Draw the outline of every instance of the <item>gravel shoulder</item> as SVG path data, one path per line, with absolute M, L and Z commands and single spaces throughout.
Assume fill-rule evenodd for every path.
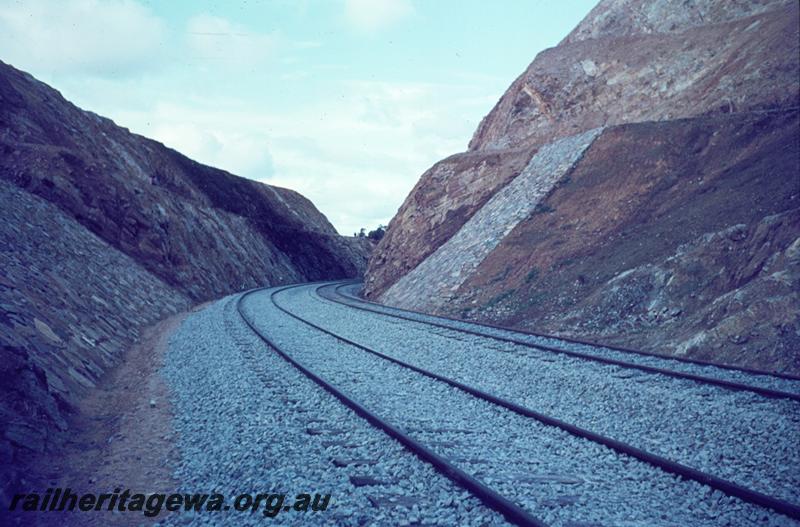
M 159 371 L 163 364 L 169 338 L 189 313 L 181 313 L 168 318 L 144 330 L 141 339 L 127 351 L 122 360 L 80 404 L 79 411 L 73 419 L 71 440 L 64 451 L 53 452 L 41 459 L 42 474 L 50 474 L 49 480 L 43 483 L 48 487 L 71 488 L 74 493 L 110 493 L 119 488 L 143 493 L 174 492 L 179 485 L 172 472 L 179 455 L 174 446 L 173 409 L 170 403 L 169 390 Z M 155 523 L 158 519 L 145 518 L 142 514 L 101 511 L 88 512 L 25 514 L 20 525 L 96 526 L 100 527 L 109 525 L 130 526 Z
M 26 516 L 24 525 L 193 525 L 360 525 L 506 525 L 504 519 L 360 418 L 278 356 L 244 324 L 236 309 L 237 294 L 167 319 L 145 331 L 141 342 L 129 350 L 122 362 L 83 403 L 69 450 L 42 458 L 53 487 L 70 487 L 76 492 L 113 492 L 117 487 L 138 492 L 222 493 L 229 504 L 239 493 L 286 493 L 290 500 L 298 493 L 331 494 L 330 506 L 325 512 L 286 512 L 270 519 L 258 512 L 168 513 L 150 519 L 139 513 L 101 512 Z M 363 353 L 294 320 L 275 308 L 266 289 L 248 298 L 244 307 L 260 328 L 295 357 L 355 398 L 485 483 L 553 525 L 798 525 L 790 520 L 672 476 L 615 452 L 521 417 Z M 440 331 L 418 336 L 405 322 L 372 327 L 352 310 L 314 298 L 312 285 L 283 292 L 278 298 L 306 316 L 344 328 L 367 329 L 371 339 L 427 339 L 428 346 L 443 338 Z M 503 367 L 485 368 L 485 378 L 491 380 Z M 443 364 L 437 353 L 428 353 L 431 359 Z

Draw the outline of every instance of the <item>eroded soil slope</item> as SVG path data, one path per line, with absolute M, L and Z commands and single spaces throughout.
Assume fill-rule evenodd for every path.
M 628 345 L 663 352 L 798 372 L 798 323 L 797 216 L 800 199 L 797 109 L 800 105 L 800 14 L 797 2 L 776 0 L 753 2 L 603 0 L 557 47 L 541 52 L 480 124 L 466 152 L 445 159 L 426 172 L 391 221 L 387 234 L 371 257 L 365 281 L 366 296 L 389 304 Z
M 494 321 L 538 331 L 576 335 L 658 351 L 790 371 L 800 371 L 800 295 L 800 151 L 797 144 L 798 112 L 793 110 L 619 126 L 606 130 L 535 211 L 512 231 L 453 294 L 446 310 L 468 317 Z

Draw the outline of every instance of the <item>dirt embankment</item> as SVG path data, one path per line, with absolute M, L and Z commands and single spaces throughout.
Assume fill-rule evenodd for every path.
M 79 402 L 76 412 L 69 420 L 70 438 L 62 449 L 44 452 L 32 465 L 33 473 L 42 477 L 24 481 L 29 490 L 43 493 L 49 488 L 70 488 L 75 494 L 90 493 L 98 494 L 129 490 L 133 493 L 170 493 L 182 490 L 172 474 L 179 455 L 175 448 L 175 432 L 172 426 L 172 411 L 168 389 L 160 373 L 170 336 L 189 313 L 185 312 L 170 317 L 144 330 L 140 341 L 125 352 L 121 363 L 104 377 L 95 389 Z M 61 513 L 51 512 L 23 513 L 10 519 L 11 525 L 28 526 L 103 526 L 112 525 L 131 526 L 158 521 L 159 517 L 147 518 L 140 512 L 112 512 L 100 511 Z

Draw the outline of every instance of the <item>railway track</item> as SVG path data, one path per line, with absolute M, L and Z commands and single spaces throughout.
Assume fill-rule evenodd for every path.
M 277 298 L 280 294 L 302 286 L 290 286 L 272 291 L 269 295 L 269 301 L 279 312 L 300 324 L 338 341 L 352 354 L 354 349 L 363 355 L 365 351 L 372 359 L 392 365 L 407 374 L 425 378 L 439 385 L 444 385 L 459 392 L 462 398 L 466 396 L 480 401 L 491 407 L 491 411 L 511 412 L 519 424 L 521 419 L 568 434 L 584 448 L 590 442 L 610 449 L 623 458 L 632 458 L 655 468 L 712 488 L 758 507 L 765 507 L 795 519 L 800 518 L 800 507 L 792 503 L 675 462 L 657 455 L 533 410 L 511 401 L 458 381 L 403 361 L 366 346 L 320 325 L 281 305 Z M 488 506 L 501 513 L 511 522 L 522 525 L 544 525 L 543 521 L 513 500 L 483 482 L 468 471 L 461 468 L 451 460 L 398 426 L 379 416 L 379 412 L 370 409 L 331 380 L 310 368 L 307 361 L 299 360 L 288 352 L 255 321 L 246 314 L 244 307 L 248 297 L 259 292 L 253 291 L 242 296 L 237 303 L 237 309 L 247 325 L 283 358 L 370 423 L 396 439 L 422 459 L 436 467 L 444 475 L 479 498 Z M 358 390 L 363 389 L 353 381 L 348 382 Z M 341 375 L 338 370 L 331 370 L 332 376 Z M 319 290 L 330 286 L 323 284 L 315 287 Z M 363 360 L 353 356 L 354 361 Z
M 259 329 L 243 311 L 242 305 L 247 296 L 260 290 L 255 290 L 242 295 L 237 302 L 236 308 L 246 325 L 262 340 L 284 359 L 310 379 L 371 424 L 399 442 L 414 454 L 431 465 L 443 475 L 481 500 L 485 505 L 501 514 L 511 523 L 522 526 L 545 527 L 545 523 L 465 472 L 452 463 L 379 416 L 291 356 Z M 270 293 L 270 298 L 274 305 L 288 314 L 274 300 L 275 294 L 295 286 L 286 286 Z
M 793 398 L 762 397 L 758 390 L 734 390 L 715 382 L 705 383 L 678 375 L 662 376 L 648 371 L 636 376 L 620 366 L 542 351 L 536 355 L 523 351 L 536 346 L 520 347 L 514 343 L 494 349 L 480 334 L 466 332 L 471 338 L 460 338 L 464 333 L 449 329 L 422 338 L 414 338 L 414 325 L 425 335 L 426 324 L 414 321 L 391 336 L 413 343 L 405 353 L 397 353 L 390 346 L 378 347 L 381 351 L 532 408 L 666 458 L 793 503 L 798 502 L 800 456 L 796 455 L 800 433 L 800 407 Z M 371 313 L 357 321 L 366 328 L 365 335 L 376 330 L 369 318 L 383 315 Z M 482 369 L 484 364 L 496 362 L 504 372 L 500 375 Z M 365 339 L 350 327 L 350 338 L 365 344 Z M 509 360 L 508 355 L 523 349 L 522 360 Z M 469 360 L 476 355 L 485 360 Z M 549 361 L 535 365 L 537 359 Z M 529 384 L 536 393 L 531 397 Z
M 317 290 L 324 298 L 360 310 L 488 338 L 585 360 L 594 361 L 655 374 L 690 380 L 738 391 L 749 391 L 767 397 L 800 401 L 800 377 L 787 374 L 766 372 L 682 358 L 667 357 L 624 348 L 612 348 L 583 341 L 533 333 L 525 333 L 495 326 L 474 323 L 381 305 L 358 298 L 352 294 L 342 293 L 341 289 L 354 286 L 351 281 L 345 283 L 320 285 Z M 619 357 L 624 354 L 643 359 L 645 363 Z M 547 340 L 548 344 L 532 341 L 531 338 Z M 580 349 L 567 349 L 568 345 L 578 345 Z M 692 371 L 678 369 L 686 364 Z M 605 351 L 589 353 L 590 348 Z M 740 381 L 744 377 L 749 377 L 749 382 Z M 695 373 L 699 370 L 705 370 L 705 374 Z M 671 367 L 664 366 L 672 363 Z

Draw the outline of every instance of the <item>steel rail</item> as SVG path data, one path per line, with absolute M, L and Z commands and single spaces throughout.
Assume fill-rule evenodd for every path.
M 323 298 L 333 302 L 360 310 L 368 312 L 420 323 L 468 334 L 516 344 L 523 346 L 573 357 L 631 369 L 636 369 L 652 374 L 657 374 L 714 385 L 736 391 L 749 391 L 765 397 L 790 399 L 800 402 L 800 393 L 796 393 L 778 390 L 690 373 L 603 357 L 583 352 L 573 351 L 542 344 L 533 343 L 517 338 L 490 334 L 463 328 L 459 328 L 443 323 L 430 320 L 423 320 L 398 313 L 390 313 L 361 305 L 354 305 L 363 301 L 358 300 L 354 302 L 341 300 L 318 293 Z M 329 283 L 320 285 L 317 290 L 334 285 Z M 436 317 L 455 322 L 465 322 L 443 317 Z M 505 331 L 514 331 L 503 328 L 488 326 L 492 329 L 501 329 Z M 434 316 L 416 312 L 411 312 L 419 315 Z M 390 307 L 390 311 L 399 309 Z M 347 296 L 336 293 L 341 296 L 347 298 Z
M 643 450 L 623 442 L 602 435 L 544 414 L 452 379 L 397 359 L 340 335 L 300 316 L 283 307 L 275 300 L 275 296 L 285 289 L 271 293 L 271 300 L 274 306 L 289 316 L 342 342 L 398 365 L 461 390 L 471 395 L 547 425 L 554 426 L 571 434 L 608 447 L 616 451 L 657 467 L 663 470 L 708 486 L 752 504 L 768 508 L 795 519 L 800 519 L 800 505 L 795 504 L 757 491 Z M 317 285 L 316 291 L 330 284 Z M 306 283 L 294 287 L 308 286 Z
M 242 294 L 237 301 L 236 308 L 240 316 L 257 337 L 268 345 L 282 358 L 353 411 L 372 425 L 396 440 L 412 453 L 435 468 L 439 472 L 458 486 L 468 491 L 493 510 L 499 513 L 512 524 L 527 527 L 546 527 L 545 523 L 500 494 L 485 485 L 421 443 L 411 437 L 401 430 L 371 411 L 285 352 L 271 339 L 259 330 L 245 314 L 242 306 L 245 299 L 250 295 L 269 288 L 261 288 L 248 291 Z M 279 288 L 270 293 L 270 299 L 277 308 L 284 311 L 274 300 L 276 294 L 285 290 L 300 286 L 292 285 Z
M 643 351 L 621 346 L 606 344 L 570 337 L 545 334 L 523 329 L 509 327 L 483 322 L 467 321 L 442 315 L 435 315 L 416 310 L 401 308 L 382 304 L 351 295 L 340 293 L 339 289 L 349 285 L 355 285 L 362 282 L 350 280 L 338 284 L 335 288 L 335 292 L 340 296 L 362 304 L 376 306 L 387 310 L 391 310 L 444 320 L 452 322 L 525 335 L 562 341 L 570 343 L 602 348 L 645 357 L 668 360 L 702 366 L 712 367 L 754 375 L 769 376 L 792 381 L 800 381 L 800 376 L 786 373 L 734 366 L 717 362 L 673 356 L 659 353 Z M 470 331 L 448 326 L 441 326 L 460 331 Z M 425 324 L 424 320 L 416 320 Z M 336 283 L 330 283 L 331 287 Z

